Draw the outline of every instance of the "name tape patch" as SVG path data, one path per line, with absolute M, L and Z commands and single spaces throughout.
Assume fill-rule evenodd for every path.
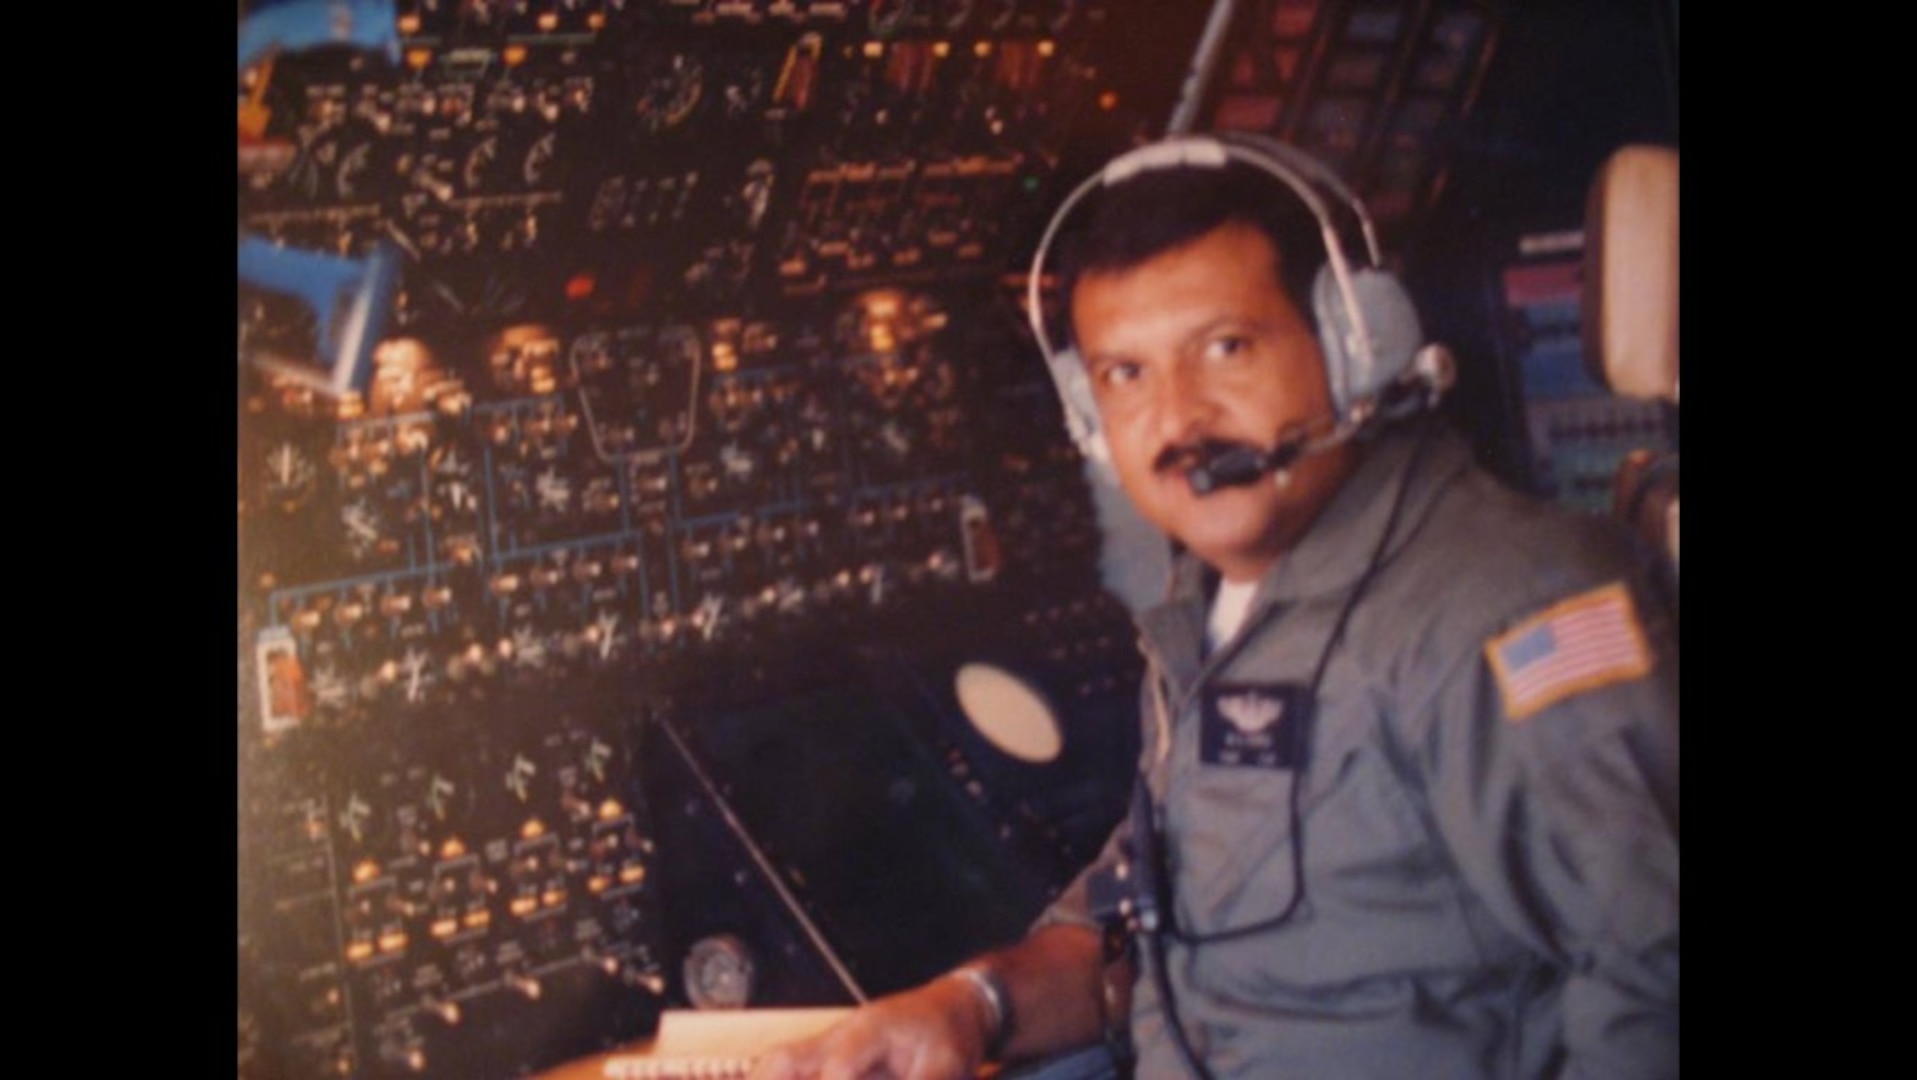
M 1300 736 L 1309 706 L 1304 686 L 1291 683 L 1255 684 L 1214 684 L 1203 691 L 1200 736 L 1200 759 L 1203 764 L 1274 769 L 1295 769 L 1300 757 Z

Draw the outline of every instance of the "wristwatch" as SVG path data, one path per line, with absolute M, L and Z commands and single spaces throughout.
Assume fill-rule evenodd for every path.
M 1015 1021 L 1011 996 L 1003 980 L 991 966 L 983 962 L 972 962 L 955 969 L 951 974 L 971 986 L 984 1004 L 990 1019 L 985 1049 L 986 1060 L 997 1061 L 1014 1033 Z

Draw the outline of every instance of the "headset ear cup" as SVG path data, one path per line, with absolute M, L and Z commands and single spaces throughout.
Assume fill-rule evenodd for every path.
M 1104 437 L 1088 374 L 1075 349 L 1069 347 L 1047 357 L 1047 362 L 1059 394 L 1068 433 L 1083 455 L 1102 473 L 1115 475 L 1108 443 Z
M 1396 277 L 1386 271 L 1367 268 L 1352 272 L 1350 283 L 1372 345 L 1366 351 L 1347 312 L 1335 271 L 1328 262 L 1314 279 L 1312 297 L 1333 405 L 1342 416 L 1356 403 L 1376 393 L 1411 367 L 1415 354 L 1424 342 L 1421 325 L 1411 298 Z
M 1347 347 L 1349 339 L 1349 320 L 1344 317 L 1343 301 L 1332 266 L 1328 263 L 1320 268 L 1314 279 L 1312 290 L 1313 315 L 1318 331 L 1318 339 L 1323 357 L 1328 387 L 1334 409 L 1340 415 L 1344 415 L 1351 399 L 1349 389 L 1352 362 Z

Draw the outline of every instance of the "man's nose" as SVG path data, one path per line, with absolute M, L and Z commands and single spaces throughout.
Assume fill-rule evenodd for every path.
M 1195 364 L 1172 364 L 1161 386 L 1159 415 L 1161 436 L 1167 443 L 1177 443 L 1208 433 L 1217 410 L 1217 403 L 1209 383 Z

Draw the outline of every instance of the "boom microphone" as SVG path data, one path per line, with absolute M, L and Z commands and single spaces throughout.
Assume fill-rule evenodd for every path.
M 1355 404 L 1343 419 L 1334 421 L 1328 434 L 1314 439 L 1303 426 L 1288 429 L 1269 450 L 1233 443 L 1209 443 L 1197 449 L 1197 460 L 1186 471 L 1186 479 L 1195 495 L 1206 496 L 1224 488 L 1248 485 L 1269 472 L 1282 479 L 1290 466 L 1303 457 L 1325 451 L 1362 434 L 1370 433 L 1385 422 L 1406 418 L 1434 407 L 1456 380 L 1455 359 L 1445 346 L 1428 344 L 1416 352 L 1411 367 L 1370 398 Z
M 1186 480 L 1195 494 L 1205 496 L 1223 488 L 1248 485 L 1266 473 L 1284 470 L 1305 454 L 1311 444 L 1308 436 L 1301 430 L 1284 437 L 1269 452 L 1241 444 L 1217 444 L 1199 449 L 1200 459 L 1186 470 Z

